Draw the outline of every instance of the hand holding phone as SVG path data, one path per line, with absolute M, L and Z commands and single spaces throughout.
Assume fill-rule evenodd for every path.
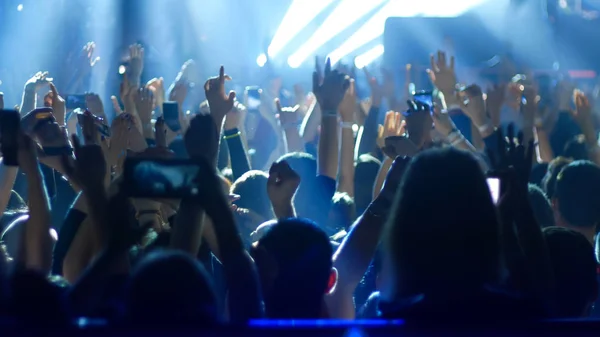
M 249 111 L 257 111 L 259 108 L 261 104 L 261 99 L 262 89 L 261 89 L 257 86 L 248 86 L 245 88 L 246 100 L 247 100 L 246 105 Z
M 494 203 L 494 204 L 498 204 L 500 197 L 501 192 L 500 191 L 501 189 L 500 178 L 494 177 L 490 177 L 486 179 L 486 180 L 492 199 Z
M 86 95 L 66 95 L 65 102 L 66 108 L 69 110 L 81 109 L 84 110 L 87 108 L 86 99 Z
M 196 179 L 200 170 L 198 164 L 188 159 L 156 159 L 129 157 L 125 160 L 123 177 L 124 189 L 128 197 L 151 198 L 177 199 L 198 195 L 200 187 Z

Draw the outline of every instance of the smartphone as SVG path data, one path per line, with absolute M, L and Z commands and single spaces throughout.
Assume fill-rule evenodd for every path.
M 44 107 L 40 108 L 37 108 L 28 113 L 20 119 L 20 124 L 22 129 L 26 134 L 30 134 L 33 132 L 41 125 L 45 122 L 54 122 L 55 118 L 53 114 L 53 109 L 49 107 Z
M 0 149 L 2 153 L 3 161 L 4 165 L 11 166 L 18 166 L 18 138 L 21 120 L 19 112 L 12 110 L 0 110 Z
M 181 126 L 179 120 L 179 108 L 177 102 L 163 102 L 163 117 L 167 126 L 171 130 L 174 132 L 177 132 L 181 130 Z
M 80 109 L 84 110 L 87 108 L 86 99 L 86 95 L 66 95 L 65 100 L 66 108 L 69 110 Z
M 432 110 L 433 106 L 433 93 L 430 91 L 418 91 L 420 92 L 416 92 L 413 96 L 413 100 L 420 103 L 428 105 Z
M 93 120 L 94 118 L 94 123 L 98 130 L 101 135 L 105 137 L 109 137 L 111 136 L 111 132 L 110 128 L 103 117 L 92 114 Z M 84 111 L 78 108 L 75 112 L 77 116 L 79 125 L 83 125 L 83 123 L 82 119 L 85 113 Z
M 500 197 L 501 184 L 500 183 L 500 178 L 495 177 L 491 177 L 486 179 L 489 190 L 494 204 L 498 204 Z
M 197 195 L 200 187 L 196 181 L 199 171 L 199 166 L 188 159 L 153 159 L 129 157 L 125 160 L 123 175 L 124 191 L 129 197 L 144 198 L 182 198 Z
M 261 99 L 262 89 L 261 89 L 257 86 L 246 86 L 245 91 L 247 99 L 247 109 L 250 111 L 257 111 L 259 108 L 261 104 Z

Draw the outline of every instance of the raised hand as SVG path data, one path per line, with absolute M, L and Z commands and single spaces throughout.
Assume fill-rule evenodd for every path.
M 467 102 L 463 101 L 463 97 L 458 98 L 458 101 L 463 111 L 471 120 L 475 126 L 480 127 L 488 125 L 492 122 L 487 115 L 485 103 L 482 90 L 478 85 L 472 84 L 464 89 L 461 93 L 467 100 Z
M 300 107 L 297 105 L 293 107 L 282 107 L 279 98 L 277 98 L 274 100 L 277 112 L 276 117 L 279 121 L 283 129 L 292 128 L 297 126 L 299 120 L 299 116 L 298 112 Z M 229 114 L 226 118 L 227 119 L 229 118 Z
M 95 42 L 92 41 L 85 44 L 82 50 L 77 61 L 76 69 L 80 72 L 80 76 L 84 76 L 90 73 L 92 69 L 96 64 L 96 63 L 100 61 L 100 57 L 94 57 L 95 46 L 96 48 Z
M 53 79 L 48 77 L 48 73 L 47 71 L 43 72 L 39 71 L 41 72 L 38 72 L 25 83 L 25 90 L 30 91 L 36 91 L 44 86 L 49 84 Z
M 410 113 L 406 118 L 406 127 L 410 140 L 420 149 L 427 143 L 431 141 L 431 134 L 430 134 L 433 121 L 431 115 L 431 107 L 415 101 L 408 101 L 407 104 L 408 104 Z
M 164 80 L 161 76 L 160 78 L 154 78 L 151 80 L 146 84 L 146 88 L 150 89 L 152 92 L 154 97 L 155 103 L 156 106 L 160 109 L 162 109 L 162 105 L 165 101 L 165 95 Z
M 138 88 L 140 78 L 143 71 L 144 63 L 144 50 L 141 45 L 137 44 L 129 46 L 129 67 L 126 75 L 129 75 L 132 82 Z
M 104 118 L 106 121 L 106 115 L 104 109 L 103 103 L 99 95 L 98 95 L 94 93 L 90 93 L 85 95 L 87 109 L 95 115 Z
M 381 202 L 389 207 L 392 203 L 406 169 L 410 163 L 411 157 L 407 156 L 397 156 L 394 160 L 388 172 L 380 193 L 379 194 L 376 199 L 377 202 Z
M 177 102 L 180 109 L 181 110 L 183 106 L 183 104 L 188 94 L 189 89 L 188 88 L 188 83 L 184 81 L 178 81 L 172 86 L 170 91 L 169 94 L 169 101 L 172 101 Z
M 245 117 L 247 113 L 246 108 L 240 103 L 236 102 L 232 110 L 226 115 L 224 125 L 224 130 L 241 129 L 244 124 Z
M 406 123 L 402 119 L 400 113 L 392 111 L 387 111 L 384 121 L 384 125 L 379 125 L 378 131 L 377 144 L 380 149 L 383 149 L 385 146 L 385 140 L 387 137 L 398 136 L 404 136 L 406 131 L 405 129 Z
M 122 81 L 120 85 L 120 98 L 123 103 L 125 112 L 134 115 L 136 114 L 135 105 L 135 96 L 137 93 L 135 87 L 131 86 L 127 75 L 122 76 Z M 113 106 L 114 105 L 114 99 L 113 101 Z M 115 108 L 116 110 L 116 105 Z
M 28 136 L 22 132 L 19 132 L 18 137 L 18 162 L 19 166 L 23 171 L 27 175 L 36 174 L 38 170 L 38 158 L 36 152 L 35 142 Z
M 210 78 L 206 81 L 204 86 L 206 97 L 209 103 L 210 110 L 210 114 L 213 118 L 219 132 L 224 118 L 225 116 L 233 107 L 235 99 L 235 92 L 231 90 L 227 96 L 225 90 L 225 80 L 231 80 L 231 77 L 225 74 L 224 66 L 221 66 L 219 72 L 219 76 Z
M 65 100 L 59 94 L 57 89 L 54 84 L 51 82 L 48 83 L 51 90 L 50 92 L 51 106 L 53 110 L 54 117 L 59 125 L 65 125 L 66 107 Z
M 340 73 L 336 70 L 331 70 L 331 62 L 329 57 L 326 62 L 324 73 L 322 75 L 319 69 L 316 69 L 313 73 L 313 91 L 316 96 L 317 100 L 324 115 L 328 112 L 336 112 L 337 116 L 337 110 L 342 100 L 349 85 L 349 79 L 347 76 Z
M 272 163 L 269 173 L 269 177 L 267 183 L 267 191 L 276 214 L 280 213 L 279 210 L 283 210 L 287 207 L 288 209 L 292 204 L 292 200 L 300 183 L 300 177 L 289 165 L 286 161 Z
M 74 134 L 72 139 L 75 155 L 75 160 L 68 160 L 71 157 L 63 156 L 63 165 L 67 176 L 74 179 L 81 186 L 83 190 L 88 190 L 91 194 L 101 189 L 104 190 L 104 183 L 107 172 L 106 164 L 104 154 L 101 146 L 95 143 L 81 145 L 78 137 Z M 93 136 L 88 136 L 85 138 L 93 139 Z
M 134 100 L 137 112 L 143 127 L 144 128 L 151 124 L 152 115 L 153 109 L 154 99 L 152 90 L 145 88 L 141 88 L 137 90 L 137 95 L 134 96 Z
M 363 67 L 363 71 L 368 81 L 371 92 L 371 104 L 378 107 L 381 106 L 381 103 L 384 96 L 384 86 L 380 85 L 376 77 L 372 76 L 370 72 L 368 71 L 367 67 Z
M 448 113 L 441 111 L 441 105 L 435 105 L 433 109 L 433 113 L 432 115 L 435 129 L 442 135 L 447 138 L 453 130 L 456 130 L 456 126 L 448 114 Z
M 120 169 L 126 157 L 128 148 L 132 125 L 131 116 L 127 114 L 122 114 L 113 118 L 111 125 L 111 134 L 108 158 L 109 164 L 112 166 L 116 166 Z M 135 129 L 133 132 L 137 132 Z
M 450 97 L 454 96 L 455 87 L 457 82 L 455 71 L 454 69 L 455 65 L 454 56 L 450 57 L 449 63 L 447 60 L 446 53 L 442 51 L 437 51 L 437 62 L 434 55 L 430 55 L 430 60 L 431 68 L 427 70 L 429 76 L 432 83 L 443 93 L 445 97 Z
M 339 105 L 339 111 L 340 117 L 342 121 L 347 123 L 354 122 L 354 118 L 357 107 L 357 97 L 355 87 L 355 83 L 354 79 L 349 79 L 349 86 L 345 93 L 344 97 Z
M 123 112 L 123 110 L 120 105 L 117 97 L 113 95 L 113 96 L 109 97 L 111 98 L 111 102 L 113 106 L 113 109 L 116 117 L 122 114 Z
M 575 120 L 579 125 L 589 122 L 593 122 L 592 115 L 592 107 L 588 99 L 583 92 L 579 90 L 575 90 L 573 93 L 573 98 L 575 105 L 576 109 L 573 111 L 571 111 L 571 114 Z
M 3 109 L 4 109 L 4 95 L 1 91 L 0 93 L 0 110 Z

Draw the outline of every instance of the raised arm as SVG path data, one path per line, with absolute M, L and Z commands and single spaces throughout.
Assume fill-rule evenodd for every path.
M 338 272 L 338 281 L 334 293 L 326 299 L 330 315 L 335 318 L 353 319 L 355 314 L 353 299 L 353 294 L 369 265 L 379 243 L 382 229 L 391 208 L 393 199 L 405 169 L 410 159 L 406 157 L 402 158 L 398 157 L 394 162 L 391 167 L 381 192 L 364 213 L 354 224 L 342 243 L 334 254 L 333 263 Z
M 598 165 L 600 165 L 600 148 L 598 144 L 598 141 L 594 126 L 594 122 L 592 114 L 592 107 L 589 101 L 583 92 L 577 90 L 574 94 L 574 98 L 576 107 L 574 117 L 580 127 L 585 138 L 585 141 L 587 146 L 590 159 L 591 160 Z
M 48 196 L 44 184 L 43 177 L 38 162 L 33 141 L 27 135 L 19 134 L 19 165 L 27 177 L 27 187 L 29 206 L 29 218 L 25 227 L 23 244 L 25 244 L 25 257 L 18 260 L 25 262 L 25 268 L 39 271 L 45 274 L 49 274 L 52 262 L 52 249 L 53 243 L 50 233 L 51 223 L 50 206 Z
M 316 96 L 322 112 L 321 129 L 321 135 L 319 139 L 318 156 L 318 175 L 329 177 L 336 180 L 338 161 L 338 109 L 341 102 L 349 85 L 349 80 L 342 74 L 335 70 L 331 70 L 331 63 L 328 58 L 323 75 L 318 69 L 313 72 L 313 91 Z
M 225 118 L 223 137 L 226 142 L 228 147 L 232 171 L 234 180 L 237 179 L 245 173 L 250 170 L 250 165 L 244 144 L 245 143 L 243 137 L 245 137 L 243 130 L 244 116 L 246 113 L 245 108 L 240 103 L 234 106 L 231 112 L 229 112 Z
M 278 219 L 294 217 L 296 216 L 293 204 L 293 198 L 300 183 L 300 176 L 291 168 L 287 162 L 282 161 L 280 162 L 273 163 L 269 171 L 269 177 L 267 183 L 267 190 L 273 209 L 275 215 Z
M 285 136 L 286 146 L 287 147 L 286 152 L 304 152 L 304 141 L 300 135 L 299 128 L 300 121 L 299 118 L 299 112 L 300 106 L 298 105 L 291 107 L 282 107 L 278 97 L 275 101 L 280 126 Z
M 354 124 L 354 115 L 357 105 L 357 101 L 355 89 L 355 82 L 351 78 L 349 87 L 345 94 L 344 98 L 340 104 L 339 111 L 341 119 L 341 145 L 338 176 L 339 178 L 337 192 L 346 192 L 349 196 L 354 197 L 354 157 L 355 143 L 354 132 L 352 128 Z
M 384 95 L 382 86 L 380 86 L 376 78 L 374 77 L 364 68 L 365 73 L 368 79 L 371 91 L 371 106 L 364 124 L 360 132 L 358 139 L 359 144 L 357 156 L 368 153 L 372 153 L 376 150 L 376 146 L 378 130 L 378 119 L 383 96 Z

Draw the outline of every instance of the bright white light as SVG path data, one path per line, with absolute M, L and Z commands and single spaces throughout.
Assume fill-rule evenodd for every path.
M 17 9 L 17 11 L 22 11 L 23 9 L 23 4 L 18 4 Z
M 267 56 L 263 53 L 259 55 L 256 60 L 257 64 L 259 67 L 263 67 L 266 64 L 267 60 Z
M 295 57 L 296 58 L 292 57 L 288 58 L 288 63 L 289 67 L 293 68 L 297 68 L 301 65 L 302 61 L 299 58 Z
M 387 0 L 343 0 L 328 17 L 314 34 L 288 59 L 288 62 L 294 65 L 298 65 L 308 58 L 311 54 L 328 41 L 333 38 L 353 23 L 358 20 L 370 11 Z
M 267 52 L 269 57 L 273 58 L 307 25 L 330 4 L 335 0 L 294 0 L 288 9 L 269 46 Z
M 384 52 L 384 48 L 383 44 L 379 44 L 370 50 L 360 55 L 355 58 L 355 64 L 356 68 L 361 69 L 368 65 L 381 56 Z
M 488 0 L 455 0 L 451 1 L 429 0 L 412 1 L 398 0 L 391 0 L 339 47 L 328 55 L 333 65 L 338 61 L 366 44 L 383 35 L 385 27 L 385 22 L 388 17 L 405 17 L 422 16 L 445 17 L 452 17 L 457 16 L 467 11 L 473 7 Z

